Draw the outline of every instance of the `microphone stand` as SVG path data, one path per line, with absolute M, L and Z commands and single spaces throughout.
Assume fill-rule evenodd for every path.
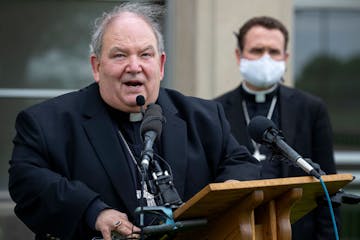
M 140 239 L 143 240 L 144 238 L 144 229 L 145 225 L 144 220 L 146 211 L 149 211 L 148 207 L 144 207 L 144 186 L 147 186 L 149 192 L 153 194 L 156 192 L 156 189 L 152 183 L 148 176 L 149 169 L 149 165 L 153 162 L 153 152 L 152 148 L 148 149 L 141 152 L 141 160 L 140 164 L 141 180 L 140 205 L 138 210 L 138 207 L 134 212 L 139 214 L 139 222 L 141 231 L 140 235 Z
M 140 205 L 139 222 L 141 231 L 140 235 L 140 239 L 143 240 L 144 238 L 144 234 L 143 229 L 145 225 L 144 222 L 144 184 L 146 184 L 147 177 L 146 170 L 144 167 L 141 167 L 141 182 L 140 199 Z
M 359 204 L 360 202 L 360 196 L 353 194 L 347 193 L 342 189 L 339 190 L 339 191 L 334 194 L 330 196 L 331 202 L 331 203 L 334 207 L 338 207 L 342 205 L 340 204 L 352 204 L 350 205 Z M 324 196 L 321 196 L 317 198 L 317 201 L 318 205 L 326 205 L 326 200 Z
M 334 207 L 338 207 L 342 204 L 356 204 L 360 203 L 360 196 L 354 194 L 346 193 L 343 189 L 339 189 L 337 192 L 330 196 L 331 203 Z M 306 161 L 312 166 L 322 175 L 326 175 L 326 174 L 322 169 L 321 171 L 320 165 L 312 161 L 310 160 L 312 159 L 305 158 Z M 326 198 L 325 196 L 321 196 L 317 198 L 317 201 L 318 205 L 326 205 Z
M 163 171 L 158 161 L 151 155 L 151 159 L 148 170 L 143 172 L 147 176 L 145 180 L 149 190 L 154 196 L 157 206 L 143 206 L 143 204 L 137 208 L 134 213 L 139 214 L 141 229 L 140 235 L 142 240 L 147 236 L 154 235 L 165 236 L 168 234 L 174 234 L 179 231 L 207 225 L 207 219 L 202 218 L 200 219 L 194 219 L 183 221 L 174 221 L 173 216 L 173 210 L 179 207 L 183 203 L 173 183 L 171 175 L 168 170 Z M 144 221 L 144 217 L 146 213 L 155 214 L 164 218 L 160 224 L 145 226 Z
M 159 155 L 158 158 L 161 159 L 168 169 L 164 171 L 159 163 L 154 157 L 153 145 L 156 139 L 161 133 L 162 125 L 165 120 L 162 114 L 161 107 L 153 102 L 153 104 L 149 104 L 144 114 L 144 117 L 140 127 L 140 132 L 143 137 L 144 143 L 144 148 L 141 154 L 141 159 L 138 160 L 141 171 L 141 181 L 140 206 L 135 209 L 135 214 L 139 214 L 139 218 L 141 231 L 140 233 L 141 239 L 144 239 L 144 235 L 161 233 L 166 232 L 175 232 L 173 230 L 187 228 L 193 226 L 197 226 L 207 221 L 207 219 L 199 221 L 192 220 L 188 222 L 184 221 L 175 223 L 172 213 L 173 209 L 177 208 L 183 203 L 173 183 L 171 174 L 171 167 Z M 162 224 L 145 226 L 145 213 L 152 213 L 166 218 L 161 220 Z M 149 193 L 153 194 L 156 206 L 144 206 L 144 188 L 146 188 Z M 138 96 L 136 100 L 138 105 L 141 107 L 145 102 L 143 96 Z M 142 107 L 140 112 L 143 112 Z

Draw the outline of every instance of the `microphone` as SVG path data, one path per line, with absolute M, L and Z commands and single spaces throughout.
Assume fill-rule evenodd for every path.
M 141 155 L 141 165 L 145 174 L 149 171 L 150 167 L 152 180 L 149 180 L 148 184 L 158 206 L 168 206 L 172 208 L 177 207 L 183 203 L 172 181 L 172 177 L 167 170 L 163 171 L 160 165 L 155 158 L 153 160 L 153 145 L 157 137 L 161 135 L 162 127 L 164 121 L 165 123 L 165 119 L 162 114 L 162 110 L 160 106 L 154 103 L 148 105 L 144 116 L 143 121 L 140 126 L 140 133 L 143 138 L 144 142 L 144 149 Z
M 280 150 L 282 154 L 292 161 L 310 175 L 320 179 L 320 175 L 307 161 L 303 159 L 301 155 L 288 145 L 284 140 L 280 130 L 278 130 L 276 126 L 272 121 L 267 118 L 263 116 L 255 116 L 250 122 L 248 126 L 248 130 L 252 139 L 258 143 L 263 144 L 270 145 L 275 147 Z
M 137 105 L 141 107 L 142 106 L 145 104 L 145 99 L 143 95 L 139 95 L 136 97 L 136 101 Z
M 161 135 L 162 126 L 164 119 L 160 105 L 152 103 L 154 104 L 149 104 L 145 112 L 143 120 L 140 126 L 140 133 L 142 138 L 144 142 L 144 149 L 141 155 L 141 164 L 144 170 L 147 171 L 149 167 L 150 162 L 153 158 L 153 145 L 157 137 Z M 137 100 L 140 99 L 138 95 Z
M 141 115 L 144 115 L 144 111 L 143 107 L 145 103 L 145 99 L 143 95 L 138 95 L 136 98 L 136 102 L 137 106 L 141 107 L 140 108 L 140 112 L 143 114 Z

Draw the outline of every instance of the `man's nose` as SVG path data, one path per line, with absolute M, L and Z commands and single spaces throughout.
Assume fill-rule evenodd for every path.
M 137 56 L 131 56 L 129 59 L 128 66 L 127 64 L 126 71 L 128 71 L 126 72 L 137 73 L 142 71 L 141 62 L 138 58 Z

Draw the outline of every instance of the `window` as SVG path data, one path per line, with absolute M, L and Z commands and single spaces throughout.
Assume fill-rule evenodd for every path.
M 0 27 L 2 34 L 0 41 L 1 50 L 0 69 L 0 106 L 2 110 L 0 144 L 0 189 L 7 189 L 7 177 L 8 161 L 11 157 L 12 139 L 15 133 L 14 128 L 15 117 L 20 110 L 52 96 L 58 95 L 67 91 L 85 86 L 93 81 L 90 64 L 88 59 L 89 51 L 90 31 L 95 18 L 101 15 L 103 10 L 112 8 L 115 2 L 66 2 L 50 1 L 10 2 L 1 3 L 0 12 Z
M 349 150 L 360 150 L 360 113 L 358 109 L 360 102 L 360 59 L 360 2 L 357 8 L 348 9 L 346 8 L 326 8 L 298 9 L 295 13 L 295 45 L 294 61 L 296 86 L 319 96 L 327 103 L 333 127 L 335 149 L 340 150 L 344 149 Z
M 303 4 L 305 0 L 298 0 L 295 10 L 294 22 L 295 26 L 294 63 L 295 83 L 296 87 L 307 91 L 321 97 L 327 104 L 333 128 L 334 136 L 335 159 L 337 164 L 337 171 L 351 173 L 356 176 L 355 181 L 344 188 L 348 191 L 359 195 L 360 161 L 360 113 L 359 109 L 360 97 L 360 1 L 338 1 L 326 0 L 319 3 L 314 1 L 308 5 Z M 359 213 L 360 209 L 358 205 L 345 205 L 341 206 L 342 222 L 341 239 L 359 239 Z

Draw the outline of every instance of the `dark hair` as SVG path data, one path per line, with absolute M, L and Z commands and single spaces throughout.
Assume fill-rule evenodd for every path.
M 235 34 L 240 51 L 243 51 L 244 46 L 244 42 L 245 36 L 250 29 L 255 26 L 259 26 L 263 27 L 267 29 L 278 29 L 283 35 L 285 40 L 284 47 L 285 51 L 287 48 L 288 41 L 289 39 L 289 35 L 288 31 L 284 25 L 278 20 L 274 18 L 267 16 L 261 16 L 259 17 L 255 17 L 248 20 L 245 24 L 240 27 L 239 32 Z

